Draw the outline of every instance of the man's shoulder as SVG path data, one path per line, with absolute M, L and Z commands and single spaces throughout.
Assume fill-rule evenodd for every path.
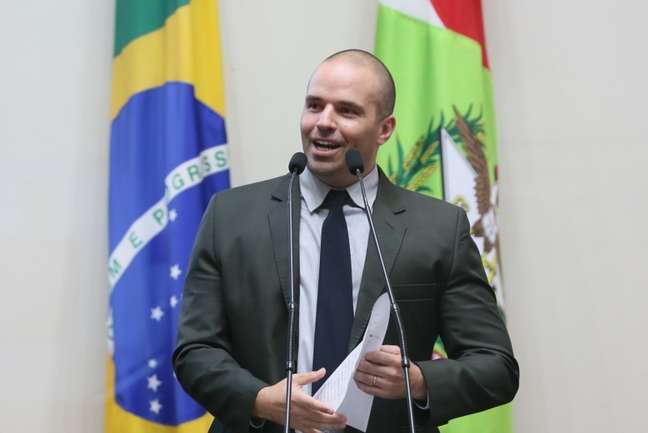
M 239 230 L 247 230 L 251 227 L 259 226 L 267 216 L 270 211 L 278 204 L 281 199 L 282 182 L 287 186 L 287 176 L 279 177 L 240 186 L 217 192 L 212 196 L 205 214 L 204 218 L 213 222 L 215 226 L 226 232 L 220 234 L 225 236 Z
M 390 192 L 399 198 L 399 202 L 407 209 L 408 213 L 415 214 L 423 213 L 428 215 L 432 213 L 437 217 L 445 218 L 450 218 L 454 221 L 459 213 L 464 210 L 460 207 L 455 205 L 434 197 L 418 192 L 409 190 L 394 184 L 390 184 L 389 188 L 393 190 Z
M 288 176 L 284 175 L 273 178 L 248 184 L 235 187 L 215 193 L 212 197 L 212 202 L 217 202 L 221 205 L 230 205 L 234 203 L 240 205 L 249 202 L 253 202 L 257 203 L 264 198 L 270 199 L 276 191 L 280 191 L 280 185 L 286 182 Z

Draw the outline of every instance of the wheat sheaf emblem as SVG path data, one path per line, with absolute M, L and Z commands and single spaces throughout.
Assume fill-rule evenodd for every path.
M 474 188 L 477 205 L 480 218 L 471 226 L 473 236 L 484 238 L 484 253 L 488 253 L 494 248 L 498 249 L 498 237 L 495 222 L 495 214 L 497 191 L 491 184 L 488 171 L 488 163 L 482 139 L 485 133 L 483 125 L 483 113 L 474 114 L 471 104 L 463 115 L 454 104 L 452 109 L 454 116 L 446 121 L 442 111 L 437 121 L 432 117 L 426 130 L 415 143 L 406 151 L 406 145 L 396 135 L 396 153 L 387 160 L 387 175 L 392 182 L 407 189 L 438 197 L 443 197 L 443 191 L 435 190 L 431 181 L 441 167 L 441 132 L 444 128 L 455 142 L 461 145 L 463 152 L 475 173 Z
M 462 130 L 467 131 L 474 137 L 484 133 L 483 126 L 483 114 L 472 114 L 473 107 L 471 104 L 462 116 L 454 105 L 455 116 L 446 122 L 442 111 L 437 121 L 432 117 L 425 132 L 420 137 L 413 146 L 408 146 L 401 141 L 400 135 L 396 134 L 396 153 L 387 160 L 387 175 L 392 182 L 407 189 L 439 197 L 443 196 L 443 191 L 437 191 L 430 185 L 430 181 L 440 168 L 441 162 L 441 132 L 444 128 L 456 143 L 463 142 Z M 405 151 L 406 147 L 410 149 Z

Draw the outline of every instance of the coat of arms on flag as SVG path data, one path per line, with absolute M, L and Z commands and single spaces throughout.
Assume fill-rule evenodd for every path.
M 497 153 L 490 67 L 486 51 L 481 4 L 481 0 L 379 0 L 375 54 L 387 65 L 394 77 L 398 91 L 395 112 L 398 125 L 390 143 L 382 146 L 378 160 L 394 183 L 419 192 L 444 199 L 464 208 L 471 225 L 471 233 L 480 251 L 485 269 L 502 311 L 504 303 L 496 219 L 497 199 Z M 512 431 L 511 406 L 506 405 L 454 420 L 440 429 L 445 433 L 474 432 L 499 433 Z M 445 356 L 443 345 L 437 343 L 432 358 Z

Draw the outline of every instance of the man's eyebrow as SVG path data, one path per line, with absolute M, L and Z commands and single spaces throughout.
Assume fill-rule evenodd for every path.
M 353 102 L 349 101 L 340 101 L 335 104 L 346 108 L 350 108 L 359 112 L 364 112 L 364 108 L 361 106 Z
M 354 102 L 342 100 L 343 101 L 339 101 L 333 102 L 334 105 L 340 107 L 347 108 L 351 109 L 360 113 L 364 113 L 364 108 L 360 105 Z M 324 100 L 322 97 L 314 95 L 307 95 L 305 98 L 305 102 L 308 103 L 320 102 Z

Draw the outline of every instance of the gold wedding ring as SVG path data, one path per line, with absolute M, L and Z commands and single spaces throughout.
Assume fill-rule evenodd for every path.
M 373 375 L 372 377 L 372 381 L 371 385 L 374 387 L 376 387 L 377 381 L 377 376 Z

